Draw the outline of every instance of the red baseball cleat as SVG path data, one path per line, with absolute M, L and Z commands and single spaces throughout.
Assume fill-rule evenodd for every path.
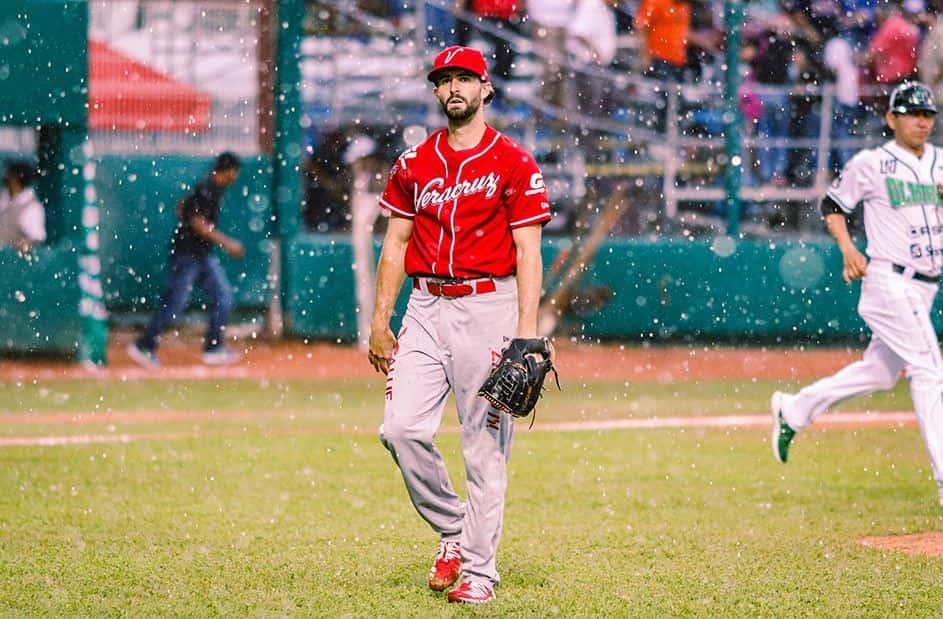
M 494 591 L 492 586 L 478 582 L 470 581 L 463 581 L 458 587 L 449 592 L 447 596 L 450 603 L 484 604 L 495 599 Z
M 460 575 L 462 562 L 459 542 L 440 541 L 439 548 L 433 565 L 430 571 L 428 582 L 430 589 L 437 591 L 443 591 L 454 583 Z

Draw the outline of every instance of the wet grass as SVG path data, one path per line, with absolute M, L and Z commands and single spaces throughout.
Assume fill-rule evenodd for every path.
M 179 380 L 143 381 L 49 380 L 33 382 L 0 381 L 0 421 L 3 413 L 101 413 L 115 411 L 205 411 L 236 412 L 240 411 L 293 412 L 316 411 L 328 416 L 334 411 L 354 419 L 381 413 L 384 383 L 379 377 L 371 379 L 317 380 L 252 380 L 238 379 L 189 381 Z M 771 392 L 777 389 L 797 390 L 802 384 L 765 380 L 710 380 L 667 383 L 564 380 L 562 392 L 549 384 L 539 405 L 540 419 L 559 420 L 632 417 L 748 414 L 766 412 Z M 846 403 L 836 410 L 911 410 L 906 382 L 902 380 L 893 390 Z
M 285 414 L 117 425 L 137 432 L 182 431 L 187 437 L 89 446 L 0 448 L 0 614 L 13 616 L 121 614 L 139 616 L 430 616 L 466 614 L 427 589 L 424 580 L 436 540 L 409 504 L 397 470 L 373 434 L 381 416 L 376 383 L 255 382 L 69 383 L 0 386 L 5 413 L 104 410 L 257 411 L 277 401 Z M 862 548 L 857 537 L 938 529 L 943 526 L 925 452 L 917 428 L 817 431 L 798 438 L 788 467 L 774 463 L 763 430 L 692 429 L 516 433 L 500 564 L 503 580 L 496 602 L 474 612 L 497 616 L 938 616 L 943 594 L 943 561 Z M 623 414 L 633 401 L 644 402 L 633 415 L 763 413 L 772 383 L 568 385 L 563 394 L 548 394 L 539 420 Z M 910 400 L 901 386 L 878 399 L 848 403 L 850 409 L 907 410 Z M 462 487 L 458 436 L 444 433 L 439 439 L 457 486 Z M 89 427 L 51 424 L 40 429 L 13 425 L 13 433 L 90 431 Z M 50 406 L 50 392 L 69 395 Z

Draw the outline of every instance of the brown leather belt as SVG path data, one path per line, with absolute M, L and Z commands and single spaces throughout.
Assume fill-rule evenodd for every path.
M 451 298 L 462 297 L 477 294 L 482 294 L 491 293 L 496 291 L 496 285 L 493 279 L 484 279 L 464 281 L 449 281 L 437 282 L 429 279 L 425 279 L 426 284 L 425 289 L 430 295 Z M 419 290 L 423 289 L 421 284 L 419 278 L 414 278 L 413 288 Z

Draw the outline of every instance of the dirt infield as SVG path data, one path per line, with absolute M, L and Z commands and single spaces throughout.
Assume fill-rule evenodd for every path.
M 240 363 L 227 367 L 210 367 L 200 364 L 200 339 L 196 336 L 164 336 L 159 354 L 162 367 L 154 370 L 141 369 L 130 360 L 124 349 L 133 337 L 127 333 L 113 334 L 108 353 L 109 365 L 105 369 L 91 370 L 66 360 L 0 359 L 0 380 L 87 379 L 91 377 L 126 380 L 151 379 L 284 378 L 346 378 L 374 376 L 374 371 L 357 347 L 296 341 L 270 342 L 259 340 L 241 340 L 236 347 L 246 355 Z M 809 380 L 828 374 L 859 358 L 862 351 L 853 349 L 747 348 L 692 346 L 632 346 L 613 344 L 592 345 L 560 340 L 555 342 L 557 350 L 557 366 L 568 379 L 674 382 L 680 380 L 751 378 Z
M 903 552 L 908 554 L 939 558 L 943 558 L 943 531 L 933 531 L 906 535 L 865 537 L 857 540 L 863 545 L 873 548 Z

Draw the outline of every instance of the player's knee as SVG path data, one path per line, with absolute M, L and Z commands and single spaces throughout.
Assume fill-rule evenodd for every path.
M 385 424 L 381 424 L 378 430 L 378 437 L 382 445 L 395 456 L 395 449 L 393 445 L 387 440 L 385 432 Z
M 216 301 L 216 302 L 219 307 L 220 311 L 228 313 L 232 310 L 234 303 L 234 296 L 231 288 L 222 288 Z
M 881 391 L 892 389 L 896 384 L 900 376 L 899 372 L 894 372 L 884 364 L 873 360 L 866 359 L 859 362 L 861 371 L 868 376 L 874 389 Z
M 892 374 L 888 372 L 877 376 L 877 386 L 879 390 L 884 391 L 894 388 L 898 380 L 899 376 L 896 374 Z
M 388 447 L 394 447 L 409 442 L 414 442 L 427 443 L 432 442 L 435 433 L 435 429 L 429 430 L 420 425 L 410 424 L 406 424 L 394 419 L 388 419 L 382 424 L 380 430 L 380 440 Z

